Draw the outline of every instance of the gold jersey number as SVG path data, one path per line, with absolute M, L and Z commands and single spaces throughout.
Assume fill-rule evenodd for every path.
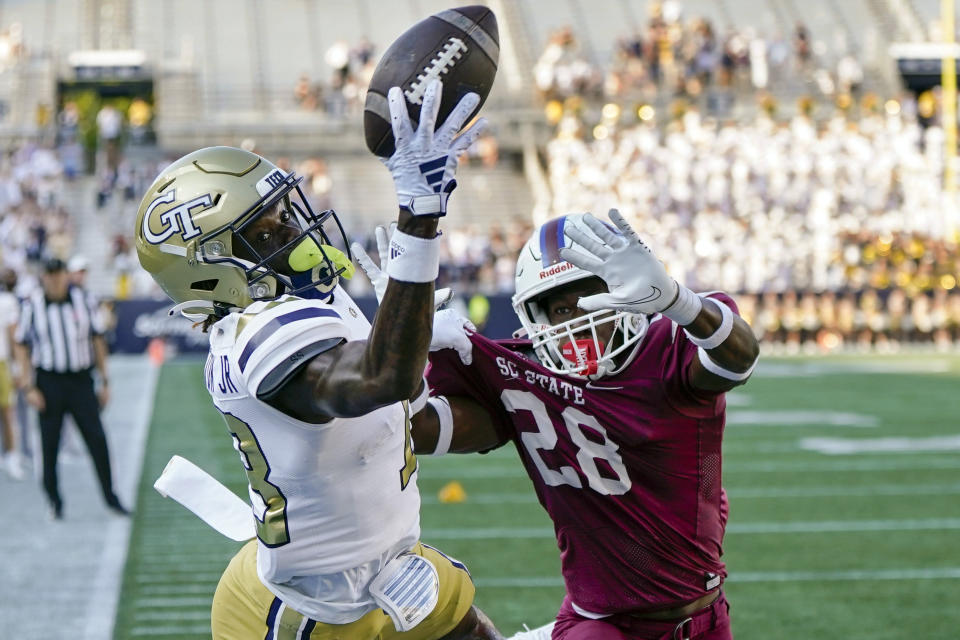
M 290 540 L 286 515 L 287 505 L 286 498 L 277 486 L 269 482 L 270 467 L 255 436 L 247 423 L 228 413 L 223 413 L 224 417 L 244 466 L 252 494 L 260 497 L 260 504 L 254 504 L 257 537 L 268 547 L 277 547 L 287 544 Z
M 413 474 L 417 469 L 418 462 L 413 451 L 411 432 L 411 424 L 409 402 L 405 401 L 402 404 L 404 410 L 405 430 L 404 457 L 404 465 L 400 468 L 401 487 L 401 491 L 406 489 Z

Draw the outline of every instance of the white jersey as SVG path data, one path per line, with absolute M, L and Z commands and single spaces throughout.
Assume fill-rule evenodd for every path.
M 223 413 L 247 476 L 258 540 L 258 574 L 266 586 L 291 607 L 312 618 L 333 624 L 354 621 L 375 607 L 366 586 L 388 560 L 413 546 L 419 538 L 419 498 L 406 403 L 397 403 L 356 418 L 338 418 L 321 425 L 309 424 L 285 415 L 257 398 L 285 371 L 293 371 L 297 362 L 313 356 L 319 344 L 330 341 L 367 339 L 371 326 L 345 291 L 338 287 L 331 303 L 285 296 L 275 301 L 256 303 L 217 322 L 211 330 L 210 351 L 205 369 L 206 385 L 217 408 Z

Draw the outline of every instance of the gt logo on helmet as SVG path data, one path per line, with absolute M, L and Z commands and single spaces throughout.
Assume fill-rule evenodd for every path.
M 159 216 L 159 221 L 163 227 L 161 233 L 154 233 L 150 228 L 150 223 L 154 210 L 162 204 L 170 204 L 176 200 L 175 189 L 155 199 L 148 207 L 143 218 L 142 231 L 147 241 L 153 244 L 163 243 L 176 233 L 180 233 L 184 241 L 188 240 L 201 234 L 201 230 L 194 224 L 191 213 L 194 209 L 201 208 L 205 210 L 213 205 L 211 194 L 205 194 L 163 212 Z

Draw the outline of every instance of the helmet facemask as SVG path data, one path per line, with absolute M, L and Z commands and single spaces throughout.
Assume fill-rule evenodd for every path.
M 350 278 L 354 271 L 346 235 L 333 209 L 314 213 L 300 186 L 301 178 L 290 172 L 279 184 L 264 192 L 260 200 L 254 203 L 231 223 L 197 239 L 198 257 L 206 263 L 230 263 L 243 269 L 248 285 L 250 299 L 254 301 L 272 299 L 284 294 L 323 299 L 328 298 L 341 277 Z M 258 249 L 248 237 L 257 223 L 278 210 L 288 237 L 278 246 L 271 246 L 269 251 Z M 270 230 L 275 234 L 283 230 L 275 224 Z M 342 245 L 342 250 L 336 247 L 335 243 Z
M 632 354 L 621 360 L 620 356 L 638 348 L 649 324 L 646 316 L 610 310 L 598 310 L 561 323 L 550 324 L 546 312 L 538 301 L 526 302 L 527 312 L 534 322 L 521 321 L 542 365 L 553 372 L 577 377 L 595 379 L 618 372 L 632 359 Z M 598 330 L 611 323 L 614 327 L 609 341 L 604 343 Z
M 553 218 L 535 231 L 522 249 L 517 261 L 516 290 L 512 303 L 527 337 L 532 341 L 535 352 L 542 365 L 552 372 L 576 377 L 594 379 L 618 373 L 632 361 L 646 333 L 649 321 L 645 315 L 611 310 L 598 310 L 551 325 L 547 307 L 550 296 L 559 295 L 568 286 L 597 276 L 562 259 L 559 249 L 578 246 L 566 236 L 564 230 L 567 225 L 574 225 L 592 236 L 593 232 L 582 223 L 583 213 Z M 609 340 L 605 345 L 600 338 L 612 325 Z M 584 296 L 591 293 L 587 287 L 583 291 Z

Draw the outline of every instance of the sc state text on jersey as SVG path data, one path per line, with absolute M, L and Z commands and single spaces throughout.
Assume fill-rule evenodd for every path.
M 585 404 L 582 388 L 571 383 L 545 373 L 525 368 L 502 356 L 496 357 L 496 363 L 502 376 L 509 379 L 522 379 L 531 386 L 537 386 L 574 404 L 581 405 Z

